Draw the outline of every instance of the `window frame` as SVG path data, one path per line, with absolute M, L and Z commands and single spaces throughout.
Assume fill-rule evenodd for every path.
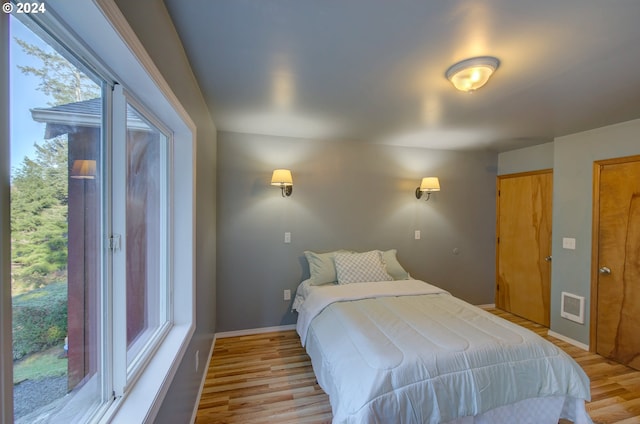
M 119 363 L 123 362 L 124 366 L 117 368 L 118 375 L 114 389 L 117 397 L 125 393 L 125 388 L 133 383 L 144 369 L 154 351 L 170 330 L 172 325 L 172 305 L 173 281 L 171 274 L 171 260 L 163 260 L 172 256 L 173 224 L 172 214 L 170 208 L 173 199 L 172 174 L 171 164 L 173 159 L 173 133 L 163 123 L 152 115 L 148 108 L 138 101 L 133 93 L 116 84 L 113 91 L 114 102 L 117 113 L 117 123 L 114 128 L 113 146 L 114 164 L 109 168 L 112 172 L 117 168 L 118 174 L 114 173 L 111 210 L 119 217 L 125 220 L 114 224 L 112 233 L 125 235 L 126 231 L 126 203 L 127 169 L 128 160 L 127 156 L 128 108 L 132 107 L 135 111 L 147 124 L 152 126 L 166 139 L 165 146 L 160 148 L 160 196 L 161 266 L 165 273 L 161 278 L 159 289 L 160 293 L 159 316 L 163 321 L 155 328 L 142 331 L 148 336 L 146 340 L 135 342 L 137 351 L 133 359 L 127 358 L 132 346 L 127 346 L 127 319 L 123 320 L 114 330 L 114 343 L 118 345 L 118 354 L 125 355 L 118 358 Z M 126 269 L 127 254 L 126 249 L 126 237 L 123 236 L 119 251 L 113 253 L 115 261 L 120 261 L 116 271 L 122 273 L 114 281 L 114 300 L 117 304 L 126 305 L 127 280 Z
M 148 350 L 149 355 L 136 372 L 126 375 L 126 348 L 124 360 L 124 375 L 122 375 L 122 358 L 117 358 L 111 349 L 104 350 L 102 370 L 110 376 L 112 383 L 104 394 L 112 400 L 100 408 L 100 416 L 89 421 L 104 423 L 152 422 L 187 349 L 195 327 L 195 145 L 196 127 L 156 67 L 113 0 L 70 2 L 63 0 L 50 0 L 46 2 L 47 13 L 33 17 L 47 32 L 54 34 L 71 50 L 117 90 L 119 85 L 158 122 L 162 122 L 173 139 L 168 151 L 170 157 L 169 206 L 169 219 L 171 223 L 167 270 L 169 280 L 173 282 L 168 293 L 167 312 L 169 323 L 162 331 L 157 344 Z M 112 313 L 113 320 L 104 322 L 102 329 L 105 346 L 112 345 L 119 333 L 117 307 L 117 289 L 106 284 L 103 290 L 103 306 Z M 0 240 L 3 244 L 1 261 L 10 260 L 4 248 L 10 236 L 5 232 L 8 228 L 8 189 L 5 197 L 5 186 L 10 181 L 4 161 L 0 161 L 0 176 L 2 180 L 0 190 Z M 2 363 L 0 393 L 0 401 L 6 414 L 0 416 L 0 421 L 10 423 L 13 419 L 12 378 L 12 363 Z M 4 319 L 6 315 L 10 316 L 10 289 L 2 275 L 3 289 L 0 310 L 4 317 L 0 334 L 4 341 L 11 337 L 11 320 Z M 113 273 L 114 255 L 107 255 L 103 262 L 102 274 L 104 279 L 119 278 Z M 108 175 L 104 175 L 104 210 L 110 210 L 113 187 Z M 104 170 L 114 170 L 115 154 L 106 149 L 103 159 Z M 105 121 L 105 138 L 118 137 L 113 128 L 113 118 L 108 112 Z M 8 114 L 8 98 L 0 97 L 0 123 L 6 122 Z M 104 100 L 107 109 L 119 109 L 118 101 L 111 92 Z M 0 73 L 3 85 L 8 66 L 8 58 L 0 48 L 0 63 L 7 64 Z M 102 221 L 108 238 L 114 231 L 108 218 Z M 0 29 L 5 39 L 5 25 L 9 18 L 3 15 L 0 19 Z M 0 145 L 2 153 L 8 152 L 8 146 Z M 12 404 L 10 408 L 3 407 L 8 403 Z
M 9 124 L 9 15 L 2 13 L 0 17 L 0 324 L 0 345 L 3 349 L 0 353 L 0 423 L 13 423 L 13 368 L 11 339 L 12 327 L 10 273 L 11 256 L 10 225 L 10 165 L 9 142 L 10 131 Z

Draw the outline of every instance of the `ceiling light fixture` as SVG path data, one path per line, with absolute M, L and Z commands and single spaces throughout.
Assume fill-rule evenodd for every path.
M 484 56 L 480 57 L 476 57 L 464 60 L 456 63 L 447 69 L 445 76 L 454 86 L 457 89 L 464 92 L 472 92 L 485 85 L 493 73 L 499 67 L 500 62 L 497 58 L 489 56 Z

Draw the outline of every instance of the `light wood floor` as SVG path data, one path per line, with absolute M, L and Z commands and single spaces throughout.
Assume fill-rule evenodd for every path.
M 295 330 L 257 335 L 218 339 L 214 349 L 197 414 L 196 424 L 227 423 L 257 424 L 262 423 L 296 424 L 311 423 L 330 423 L 332 417 L 328 397 L 316 383 L 309 358 L 302 347 Z M 640 372 L 613 362 L 546 335 L 546 328 L 499 310 L 489 309 L 495 314 L 531 330 L 551 341 L 571 355 L 582 367 L 591 379 L 592 401 L 586 405 L 594 424 L 640 424 Z

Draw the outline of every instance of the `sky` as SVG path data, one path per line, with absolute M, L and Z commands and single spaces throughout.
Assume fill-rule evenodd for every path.
M 41 143 L 44 138 L 45 124 L 34 122 L 31 117 L 30 109 L 40 107 L 48 107 L 51 100 L 48 96 L 37 90 L 39 78 L 29 75 L 25 75 L 18 69 L 17 65 L 40 67 L 40 61 L 24 53 L 14 39 L 18 38 L 47 50 L 52 49 L 17 19 L 11 16 L 10 21 L 10 126 L 10 132 L 11 168 L 14 169 L 22 163 L 25 156 L 34 157 L 34 143 Z

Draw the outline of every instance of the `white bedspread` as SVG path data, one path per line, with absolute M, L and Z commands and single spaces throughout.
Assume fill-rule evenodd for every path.
M 402 280 L 400 281 L 385 281 L 379 282 L 357 283 L 342 285 L 335 285 L 333 284 L 313 287 L 307 292 L 305 300 L 298 309 L 299 314 L 296 327 L 301 339 L 303 347 L 306 342 L 306 333 L 312 319 L 322 311 L 327 306 L 334 302 L 339 301 L 358 300 L 368 298 L 415 295 L 441 293 L 448 293 L 441 289 L 419 280 Z
M 298 331 L 309 352 L 319 384 L 329 394 L 335 423 L 441 423 L 468 416 L 475 416 L 502 406 L 537 397 L 563 397 L 567 399 L 589 399 L 589 381 L 580 367 L 559 348 L 529 331 L 470 305 L 431 285 L 415 280 L 322 286 L 312 290 L 299 308 Z M 580 423 L 590 423 L 582 402 L 580 410 L 565 417 Z

